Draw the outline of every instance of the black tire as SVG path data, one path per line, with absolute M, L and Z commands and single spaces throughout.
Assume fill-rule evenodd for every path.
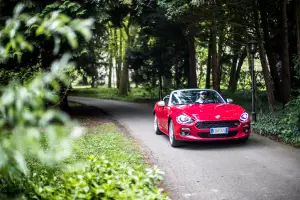
M 169 125 L 169 129 L 168 127 L 169 131 L 169 140 L 172 147 L 177 147 L 182 146 L 182 143 L 180 141 L 176 140 L 176 138 L 174 134 L 174 126 L 172 120 L 170 120 Z
M 158 126 L 156 114 L 154 114 L 154 131 L 156 135 L 161 135 L 164 133 L 162 132 L 161 132 Z

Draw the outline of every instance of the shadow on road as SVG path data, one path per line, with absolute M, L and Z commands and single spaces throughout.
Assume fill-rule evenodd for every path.
M 252 135 L 246 143 L 238 142 L 240 141 L 232 141 L 234 140 L 228 141 L 219 141 L 199 142 L 183 142 L 183 145 L 177 148 L 184 150 L 210 150 L 234 148 L 238 148 L 242 149 L 247 148 L 255 148 L 265 146 L 265 144 L 257 138 L 256 137 Z M 169 136 L 165 135 L 160 138 L 162 139 L 169 140 Z M 171 145 L 170 148 L 172 148 Z

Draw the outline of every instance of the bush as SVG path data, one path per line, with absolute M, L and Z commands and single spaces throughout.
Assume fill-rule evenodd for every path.
M 88 163 L 86 166 L 79 170 L 65 172 L 63 175 L 55 177 L 50 180 L 46 177 L 40 176 L 36 177 L 36 182 L 32 183 L 34 190 L 30 195 L 30 198 L 39 199 L 59 200 L 61 199 L 65 200 L 70 199 L 116 199 L 137 200 L 135 199 L 151 200 L 168 199 L 167 195 L 162 192 L 162 189 L 158 189 L 156 186 L 162 179 L 162 173 L 157 168 L 140 171 L 123 163 L 110 162 L 103 157 L 97 159 L 93 156 L 89 156 Z
M 283 141 L 287 143 L 292 144 L 296 146 L 300 146 L 300 109 L 299 111 L 300 103 L 300 95 L 289 102 L 286 106 L 284 110 L 281 110 L 276 113 L 272 113 L 260 114 L 258 117 L 257 123 L 253 126 L 255 132 L 259 133 L 263 135 L 267 135 L 274 136 Z
M 78 128 L 67 115 L 54 109 L 47 108 L 46 102 L 56 103 L 60 100 L 58 94 L 62 84 L 68 85 L 68 72 L 73 69 L 73 64 L 69 61 L 72 55 L 68 54 L 63 54 L 60 59 L 54 61 L 49 72 L 37 74 L 23 85 L 18 82 L 11 83 L 1 91 L 0 104 L 0 198 L 6 198 L 9 196 L 20 196 L 28 190 L 28 184 L 29 178 L 34 171 L 34 162 L 49 169 L 54 168 L 60 163 L 71 155 L 71 145 L 73 140 L 82 133 L 81 128 Z M 92 19 L 71 19 L 64 15 L 57 12 L 49 13 L 47 17 L 32 16 L 22 13 L 24 6 L 19 3 L 14 10 L 12 18 L 8 19 L 0 31 L 0 62 L 4 62 L 16 56 L 21 61 L 23 51 L 33 51 L 34 47 L 21 32 L 22 29 L 35 31 L 36 36 L 43 35 L 55 35 L 56 39 L 68 38 L 70 32 L 75 33 L 79 33 L 88 41 L 93 23 Z M 77 40 L 77 36 L 67 41 L 71 44 Z M 52 24 L 63 26 L 54 29 Z M 55 43 L 56 49 L 59 49 L 59 44 Z

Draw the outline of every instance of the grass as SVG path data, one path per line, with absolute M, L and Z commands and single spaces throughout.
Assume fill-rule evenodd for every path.
M 116 126 L 112 123 L 106 123 L 99 125 L 95 126 L 88 129 L 86 134 L 78 139 L 74 143 L 74 153 L 71 159 L 73 163 L 74 162 L 79 161 L 84 161 L 87 155 L 105 156 L 107 159 L 130 164 L 146 165 L 143 159 L 143 155 L 140 151 L 138 144 L 130 137 L 126 136 L 122 133 L 118 131 Z
M 74 96 L 92 97 L 95 98 L 108 99 L 125 101 L 130 102 L 151 103 L 156 101 L 158 98 L 157 94 L 159 92 L 155 90 L 148 91 L 142 88 L 131 88 L 131 90 L 128 95 L 129 96 L 120 96 L 118 93 L 118 89 L 116 88 L 109 88 L 105 86 L 97 87 L 99 88 L 94 88 L 83 86 L 78 86 L 80 87 L 75 87 L 70 91 L 69 95 Z
M 100 191 L 99 198 L 102 196 L 109 197 L 113 198 L 121 193 L 130 197 L 147 195 L 158 197 L 155 199 L 166 199 L 167 193 L 162 190 L 159 184 L 161 180 L 158 174 L 149 173 L 149 167 L 140 148 L 138 143 L 133 138 L 119 130 L 116 124 L 112 122 L 107 122 L 100 110 L 95 109 L 87 106 L 83 106 L 75 103 L 71 103 L 71 109 L 77 109 L 73 113 L 81 125 L 85 123 L 86 130 L 85 134 L 73 142 L 73 153 L 71 157 L 65 161 L 54 170 L 46 168 L 39 168 L 38 163 L 35 170 L 39 170 L 39 176 L 33 179 L 33 185 L 34 197 L 42 195 L 47 195 L 47 197 L 61 197 L 70 196 L 74 194 L 84 198 L 97 195 L 93 191 Z M 92 108 L 92 114 L 101 113 L 99 115 L 91 117 L 85 114 L 90 113 Z M 139 185 L 146 185 L 147 182 L 147 187 L 140 187 Z M 88 168 L 81 168 L 87 164 Z M 93 162 L 89 157 L 93 156 Z M 21 181 L 17 183 L 21 186 Z M 104 155 L 105 160 L 101 159 Z

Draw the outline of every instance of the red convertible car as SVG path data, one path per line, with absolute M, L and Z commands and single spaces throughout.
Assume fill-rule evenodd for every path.
M 154 130 L 157 135 L 164 134 L 168 135 L 172 147 L 180 146 L 182 141 L 203 141 L 226 140 L 239 140 L 245 143 L 248 139 L 250 134 L 250 119 L 245 109 L 233 103 L 232 99 L 224 99 L 217 91 L 209 89 L 182 89 L 178 90 L 174 90 L 161 101 L 156 102 L 153 112 L 154 116 Z

